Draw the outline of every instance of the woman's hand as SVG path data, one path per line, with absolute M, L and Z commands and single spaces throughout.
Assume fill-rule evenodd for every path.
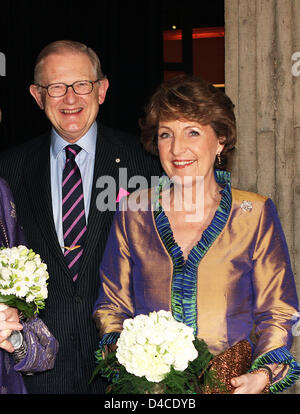
M 109 345 L 108 346 L 108 352 L 115 352 L 117 349 L 117 345 L 115 344 L 111 344 Z
M 19 319 L 18 310 L 15 308 L 8 307 L 8 308 L 0 312 L 0 348 L 1 348 L 9 352 L 14 352 L 14 347 L 7 339 L 11 334 L 13 330 L 22 330 L 23 328 L 22 324 L 19 323 Z
M 108 354 L 117 350 L 117 345 L 115 344 L 108 344 L 104 346 L 104 350 L 102 352 L 102 356 L 104 360 L 108 355 Z
M 268 378 L 264 372 L 258 371 L 259 372 L 248 373 L 231 379 L 231 384 L 235 387 L 234 394 L 260 394 L 265 388 L 268 382 Z

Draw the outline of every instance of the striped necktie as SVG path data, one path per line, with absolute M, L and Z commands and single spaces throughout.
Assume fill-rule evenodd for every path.
M 81 175 L 77 164 L 76 163 L 75 158 L 82 148 L 77 145 L 70 145 L 65 147 L 66 157 L 66 163 L 63 171 L 62 186 L 62 216 L 63 226 L 64 248 L 64 256 L 73 278 L 73 281 L 76 281 L 80 267 L 80 261 L 83 251 L 84 241 L 87 228 L 86 223 L 84 205 L 83 188 Z

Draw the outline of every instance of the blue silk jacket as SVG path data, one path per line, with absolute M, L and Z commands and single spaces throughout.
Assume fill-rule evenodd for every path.
M 116 214 L 100 269 L 101 287 L 95 307 L 94 317 L 102 339 L 99 346 L 115 342 L 122 329 L 123 321 L 127 318 L 163 309 L 172 311 L 174 318 L 194 328 L 195 335 L 204 340 L 213 354 L 218 354 L 245 338 L 253 345 L 253 368 L 270 363 L 277 363 L 284 367 L 276 383 L 269 388 L 273 392 L 281 391 L 296 380 L 300 372 L 300 367 L 289 352 L 292 343 L 293 329 L 298 319 L 298 300 L 286 242 L 274 204 L 270 199 L 257 194 L 231 188 L 229 173 L 216 171 L 216 180 L 223 186 L 221 202 L 211 223 L 185 261 L 181 251 L 175 240 L 167 217 L 157 200 L 158 190 L 141 191 L 139 200 L 143 199 L 137 212 L 130 209 L 128 199 Z

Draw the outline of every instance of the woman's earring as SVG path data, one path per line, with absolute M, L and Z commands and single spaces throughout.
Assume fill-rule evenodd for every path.
M 220 167 L 222 163 L 220 153 L 217 153 L 217 163 Z

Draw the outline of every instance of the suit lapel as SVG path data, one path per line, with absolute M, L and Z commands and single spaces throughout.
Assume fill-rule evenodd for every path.
M 71 277 L 68 269 L 65 263 L 63 255 L 58 240 L 55 228 L 53 217 L 51 194 L 50 167 L 50 137 L 46 136 L 40 147 L 38 148 L 28 156 L 27 164 L 27 170 L 25 176 L 25 183 L 31 206 L 33 215 L 40 229 L 43 236 L 47 242 L 49 248 L 60 262 L 66 273 Z
M 112 135 L 111 130 L 108 130 L 98 125 L 98 134 L 96 147 L 93 183 L 89 213 L 87 234 L 85 244 L 78 281 L 81 278 L 92 259 L 101 237 L 106 237 L 111 221 L 112 216 L 115 212 L 107 211 L 102 212 L 98 210 L 96 205 L 97 197 L 101 190 L 96 185 L 98 178 L 104 176 L 110 176 L 115 180 L 116 186 L 116 194 L 112 195 L 116 198 L 119 190 L 119 168 L 127 166 L 128 155 L 121 143 Z M 48 245 L 66 273 L 71 279 L 71 275 L 64 259 L 58 240 L 54 223 L 53 216 L 51 194 L 50 165 L 50 135 L 44 137 L 44 139 L 39 147 L 28 156 L 25 178 L 25 183 L 34 217 Z M 118 164 L 118 158 L 122 161 Z
M 88 227 L 84 250 L 79 277 L 83 274 L 89 262 L 94 254 L 95 250 L 98 246 L 99 239 L 107 234 L 107 226 L 110 226 L 112 216 L 115 212 L 107 211 L 99 211 L 97 208 L 97 197 L 102 189 L 96 187 L 96 184 L 99 177 L 106 176 L 111 176 L 116 184 L 116 194 L 113 194 L 114 200 L 116 199 L 119 189 L 119 169 L 118 158 L 120 158 L 124 161 L 124 165 L 126 165 L 126 155 L 121 144 L 112 136 L 109 131 L 98 125 L 98 133 L 96 149 L 93 183 L 88 221 Z

